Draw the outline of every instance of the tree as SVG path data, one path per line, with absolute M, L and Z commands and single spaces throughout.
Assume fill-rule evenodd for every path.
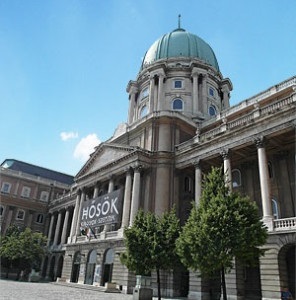
M 234 257 L 246 265 L 252 265 L 263 252 L 258 248 L 266 243 L 267 235 L 267 231 L 260 219 L 259 212 L 255 202 L 250 201 L 247 197 L 241 197 L 239 194 L 231 192 L 225 183 L 222 168 L 212 168 L 211 172 L 207 175 L 203 184 L 203 190 L 199 206 L 193 205 L 190 215 L 177 241 L 177 251 L 183 264 L 194 271 L 199 270 L 202 276 L 212 277 L 219 272 L 221 277 L 221 283 L 223 295 L 223 299 L 227 300 L 225 277 L 225 273 L 230 271 L 233 266 Z
M 126 248 L 126 252 L 122 254 L 121 259 L 122 263 L 126 265 L 128 269 L 133 271 L 138 275 L 150 275 L 151 271 L 156 270 L 157 275 L 158 295 L 158 299 L 161 299 L 160 284 L 160 269 L 172 269 L 179 261 L 176 251 L 175 242 L 179 235 L 180 231 L 180 225 L 174 209 L 158 217 L 150 212 L 144 213 L 141 209 L 136 216 L 133 225 L 129 228 L 125 228 L 124 233 L 124 240 Z
M 6 236 L 0 238 L 0 258 L 6 260 L 8 264 L 7 275 L 8 276 L 9 267 L 13 265 L 17 266 L 19 270 L 18 275 L 21 270 L 28 268 L 35 268 L 39 267 L 41 259 L 45 253 L 46 249 L 46 241 L 47 239 L 42 233 L 34 232 L 29 228 L 25 228 L 23 231 L 14 225 L 8 229 Z

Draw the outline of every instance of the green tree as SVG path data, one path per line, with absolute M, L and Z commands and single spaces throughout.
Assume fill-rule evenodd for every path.
M 159 217 L 150 212 L 144 213 L 141 209 L 136 216 L 133 225 L 129 228 L 125 228 L 124 233 L 124 240 L 126 248 L 126 252 L 122 254 L 121 259 L 122 263 L 126 265 L 128 269 L 133 271 L 138 275 L 150 275 L 152 270 L 156 270 L 157 275 L 158 295 L 158 299 L 161 299 L 160 284 L 160 269 L 171 269 L 180 261 L 176 252 L 175 242 L 179 235 L 180 231 L 180 225 L 174 209 Z
M 9 267 L 13 266 L 17 266 L 19 270 L 18 275 L 19 276 L 20 271 L 27 268 L 38 268 L 40 264 L 41 260 L 45 253 L 46 249 L 46 242 L 47 238 L 43 234 L 38 232 L 34 232 L 29 228 L 25 228 L 23 231 L 14 225 L 8 229 L 6 236 L 0 238 L 0 254 L 1 260 L 4 259 L 7 263 L 8 268 L 6 276 L 8 277 Z
M 190 215 L 177 241 L 177 251 L 184 265 L 193 270 L 199 270 L 201 274 L 210 278 L 214 277 L 214 274 L 220 273 L 223 299 L 227 300 L 225 277 L 225 273 L 230 271 L 233 266 L 233 262 L 235 258 L 246 265 L 252 265 L 263 252 L 258 247 L 265 244 L 267 237 L 267 231 L 262 222 L 255 202 L 250 201 L 247 197 L 241 197 L 239 194 L 230 192 L 225 182 L 222 170 L 222 168 L 212 168 L 211 172 L 206 176 L 203 185 L 203 191 L 198 208 L 194 204 Z

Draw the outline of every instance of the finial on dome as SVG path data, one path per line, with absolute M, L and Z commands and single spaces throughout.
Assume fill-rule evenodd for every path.
M 179 14 L 178 17 L 178 29 L 182 28 L 181 27 L 181 14 Z

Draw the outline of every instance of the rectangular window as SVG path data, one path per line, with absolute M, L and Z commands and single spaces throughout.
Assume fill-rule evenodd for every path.
M 211 87 L 209 89 L 209 95 L 212 97 L 214 97 L 215 93 L 214 89 Z
M 19 209 L 17 213 L 16 219 L 19 220 L 24 220 L 25 216 L 25 211 L 20 209 Z
M 30 196 L 31 188 L 30 187 L 24 186 L 22 189 L 22 191 L 21 196 L 25 198 L 29 198 Z
M 44 216 L 43 214 L 38 214 L 36 219 L 36 223 L 43 224 Z
M 176 89 L 182 88 L 182 81 L 180 80 L 175 80 L 174 83 L 174 88 L 178 88 Z
M 140 99 L 142 100 L 148 96 L 149 95 L 149 91 L 148 87 L 146 88 L 142 91 Z
M 6 182 L 4 182 L 2 183 L 1 192 L 9 194 L 11 189 L 11 184 Z
M 40 200 L 46 202 L 48 201 L 49 196 L 49 192 L 45 191 L 42 191 L 40 196 Z

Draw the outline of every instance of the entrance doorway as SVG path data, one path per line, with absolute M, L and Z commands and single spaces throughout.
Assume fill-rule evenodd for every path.
M 103 265 L 103 273 L 101 281 L 101 285 L 104 286 L 106 282 L 110 282 L 112 281 L 112 277 L 114 258 L 114 250 L 110 248 L 108 249 L 107 249 L 104 256 Z
M 57 279 L 59 276 L 59 279 L 62 275 L 63 264 L 64 260 L 63 256 L 59 256 L 61 257 L 59 258 L 57 268 L 56 275 Z
M 55 263 L 55 259 L 54 255 L 51 259 L 50 264 L 49 274 L 49 278 L 51 281 L 55 281 L 56 278 L 55 277 L 54 271 Z
M 86 284 L 92 285 L 93 284 L 95 268 L 96 264 L 97 251 L 95 250 L 91 250 L 88 255 L 88 259 L 86 267 L 85 281 L 85 285 Z
M 72 270 L 71 278 L 71 282 L 77 283 L 79 278 L 80 266 L 81 258 L 81 254 L 78 250 L 78 252 L 76 252 L 73 259 Z

